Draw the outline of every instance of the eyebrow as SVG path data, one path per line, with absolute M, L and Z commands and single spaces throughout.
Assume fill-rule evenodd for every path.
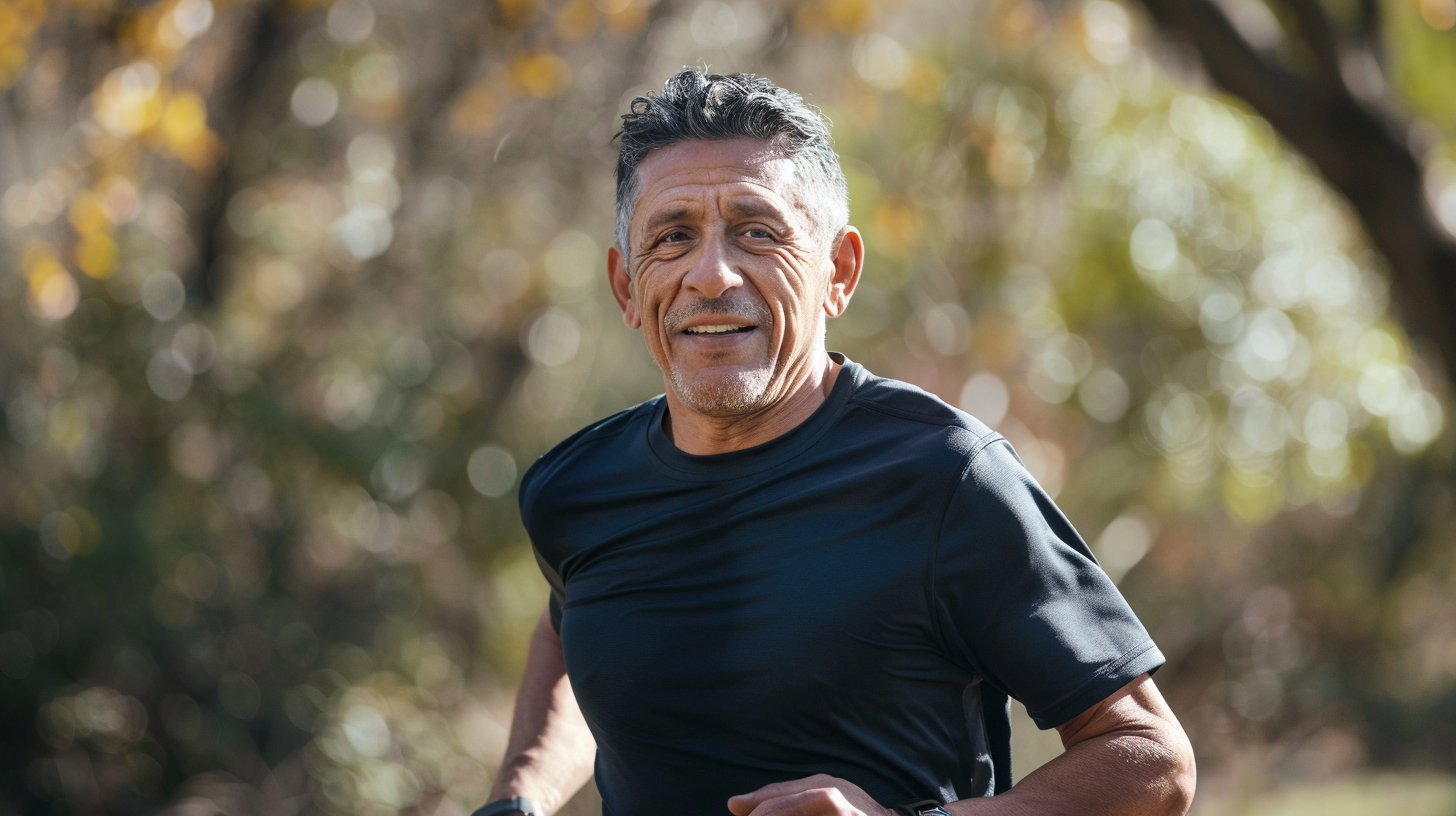
M 781 223 L 787 223 L 785 216 L 779 209 L 769 202 L 754 197 L 743 197 L 731 199 L 726 208 L 731 218 L 758 217 L 769 218 Z M 650 234 L 666 225 L 691 219 L 697 215 L 700 209 L 697 205 L 682 204 L 673 206 L 652 215 L 645 224 L 643 228 L 644 233 Z
M 786 221 L 785 217 L 781 210 L 769 202 L 762 199 L 751 197 L 733 198 L 728 204 L 727 208 L 730 214 L 737 217 L 764 217 L 771 218 L 777 221 Z
M 696 213 L 697 208 L 689 205 L 681 205 L 668 208 L 651 216 L 644 226 L 644 232 L 650 233 L 667 224 L 688 219 Z

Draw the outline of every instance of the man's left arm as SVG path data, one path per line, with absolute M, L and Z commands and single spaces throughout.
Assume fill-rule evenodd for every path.
M 1194 756 L 1186 735 L 1149 676 L 1144 674 L 1081 714 L 1057 727 L 1066 751 L 997 797 L 959 800 L 944 807 L 953 816 L 1097 816 L 1182 816 L 1191 805 L 1196 779 Z M 771 785 L 728 801 L 729 810 L 737 816 L 892 816 L 892 812 L 846 780 L 820 775 Z

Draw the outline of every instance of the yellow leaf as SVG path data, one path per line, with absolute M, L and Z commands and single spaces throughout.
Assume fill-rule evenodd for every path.
M 488 89 L 482 85 L 476 85 L 468 90 L 458 98 L 451 108 L 450 119 L 452 127 L 458 132 L 464 134 L 479 134 L 487 131 L 494 122 L 497 111 L 497 103 Z
M 875 216 L 876 231 L 881 247 L 894 253 L 903 252 L 913 246 L 920 234 L 920 218 L 912 203 L 903 197 L 889 198 L 876 209 Z
M 543 52 L 518 57 L 512 66 L 512 77 L 517 84 L 533 95 L 543 99 L 556 97 L 569 86 L 571 79 L 570 69 L 566 62 L 556 55 Z
M 913 58 L 907 78 L 900 90 L 905 96 L 915 102 L 922 104 L 935 104 L 939 102 L 943 85 L 943 77 L 938 67 L 926 59 Z
M 501 13 L 507 22 L 514 25 L 522 25 L 530 21 L 535 15 L 537 8 L 536 0 L 497 0 Z
M 624 34 L 641 27 L 646 21 L 646 3 L 641 0 L 593 0 L 595 6 L 604 16 L 608 29 L 615 34 Z
M 162 133 L 171 147 L 176 151 L 185 150 L 190 143 L 202 137 L 207 130 L 206 119 L 206 108 L 201 98 L 189 92 L 175 94 L 167 104 L 161 120 Z
M 101 198 L 97 193 L 88 190 L 77 194 L 73 199 L 69 211 L 69 221 L 78 234 L 85 236 L 109 230 L 111 222 L 102 204 Z
M 579 42 L 589 37 L 595 32 L 598 22 L 598 15 L 589 0 L 569 0 L 557 14 L 555 25 L 558 35 L 567 42 Z
M 223 144 L 216 134 L 210 130 L 204 129 L 199 136 L 183 144 L 172 146 L 172 152 L 196 170 L 205 170 L 212 166 L 222 153 Z
M 107 233 L 99 232 L 85 237 L 78 246 L 76 252 L 76 264 L 87 275 L 96 279 L 108 278 L 113 274 L 118 256 L 118 249 L 114 240 Z
M 44 0 L 12 0 L 10 7 L 14 15 L 17 27 L 23 35 L 28 35 L 37 30 L 47 17 L 47 8 Z
M 822 5 L 826 22 L 831 29 L 844 33 L 860 31 L 865 27 L 869 19 L 871 10 L 869 0 L 823 0 Z
M 8 87 L 23 73 L 28 57 L 28 52 L 24 46 L 15 42 L 0 42 L 0 88 Z

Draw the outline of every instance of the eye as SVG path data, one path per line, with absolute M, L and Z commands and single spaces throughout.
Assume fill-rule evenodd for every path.
M 750 228 L 743 233 L 747 237 L 757 239 L 770 239 L 773 237 L 767 230 L 760 228 Z
M 673 230 L 662 237 L 661 241 L 664 243 L 673 243 L 683 241 L 689 238 L 688 234 L 682 230 Z

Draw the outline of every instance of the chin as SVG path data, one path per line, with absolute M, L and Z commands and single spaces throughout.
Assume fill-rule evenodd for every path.
M 757 368 L 721 370 L 684 375 L 674 369 L 669 377 L 675 396 L 690 409 L 701 414 L 717 417 L 735 417 L 753 413 L 765 407 L 772 373 L 771 367 L 766 366 Z

